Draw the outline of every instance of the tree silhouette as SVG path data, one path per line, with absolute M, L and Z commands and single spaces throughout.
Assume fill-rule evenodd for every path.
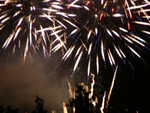
M 7 109 L 6 113 L 19 113 L 19 110 L 18 109 L 14 109 L 9 105 L 7 108 Z
M 38 96 L 37 95 L 35 100 L 36 104 L 36 110 L 31 113 L 47 113 L 47 110 L 45 110 L 44 105 L 44 100 Z
M 4 113 L 5 110 L 1 104 L 0 107 L 0 113 Z

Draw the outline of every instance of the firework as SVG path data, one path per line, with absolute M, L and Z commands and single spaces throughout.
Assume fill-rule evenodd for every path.
M 66 47 L 68 48 L 67 52 L 63 56 L 62 60 L 65 61 L 72 55 L 76 61 L 73 69 L 73 73 L 75 72 L 81 60 L 88 59 L 87 68 L 87 75 L 89 76 L 91 72 L 95 69 L 98 76 L 100 69 L 100 64 L 104 64 L 104 66 L 110 64 L 110 66 L 115 68 L 120 62 L 126 63 L 130 57 L 137 57 L 141 59 L 140 52 L 144 49 L 148 49 L 149 47 L 148 40 L 150 33 L 149 31 L 150 27 L 149 15 L 150 7 L 150 3 L 146 0 L 84 0 L 86 1 L 80 0 L 75 0 L 67 5 L 68 12 L 73 12 L 76 16 L 71 19 L 73 24 L 68 32 Z M 87 56 L 87 58 L 83 59 L 83 56 Z
M 59 50 L 58 49 L 63 46 L 66 50 L 66 48 L 63 41 L 64 34 L 64 30 L 67 29 L 63 22 L 61 21 L 65 21 L 70 22 L 66 19 L 68 19 L 68 15 L 63 11 L 65 11 L 63 7 L 64 4 L 59 0 L 38 0 L 40 1 L 32 0 L 1 0 L 0 3 L 0 32 L 3 33 L 7 33 L 5 40 L 3 37 L 3 41 L 4 39 L 5 41 L 2 47 L 4 51 L 9 45 L 13 44 L 13 53 L 14 53 L 16 49 L 14 48 L 20 48 L 21 44 L 25 49 L 24 50 L 24 60 L 26 57 L 27 53 L 31 53 L 29 51 L 30 47 L 35 52 L 41 48 L 45 57 L 52 49 L 54 46 L 53 51 Z M 69 15 L 72 16 L 74 15 Z
M 0 32 L 3 33 L 7 32 L 6 39 L 3 37 L 4 43 L 1 49 L 5 50 L 8 46 L 13 44 L 13 54 L 17 48 L 24 47 L 24 60 L 29 52 L 30 55 L 30 49 L 36 52 L 38 50 L 42 49 L 45 57 L 50 53 L 55 52 L 61 48 L 65 49 L 67 51 L 63 54 L 62 61 L 66 61 L 70 56 L 74 56 L 75 62 L 73 70 L 73 74 L 75 72 L 81 60 L 87 59 L 87 75 L 89 76 L 92 71 L 96 69 L 97 76 L 99 73 L 101 64 L 105 66 L 110 64 L 114 69 L 121 62 L 126 63 L 131 61 L 127 60 L 131 57 L 135 56 L 141 59 L 140 53 L 144 49 L 149 49 L 149 39 L 150 31 L 149 33 L 150 26 L 149 15 L 150 9 L 150 5 L 149 1 L 145 0 L 79 0 L 42 0 L 38 1 L 34 0 L 0 0 Z
M 111 94 L 114 86 L 115 81 L 118 68 L 118 65 L 115 70 L 114 74 L 111 85 L 109 91 L 106 103 L 106 109 L 107 109 L 110 99 Z

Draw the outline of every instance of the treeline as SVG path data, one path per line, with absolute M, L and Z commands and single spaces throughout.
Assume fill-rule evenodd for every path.
M 62 109 L 63 113 L 101 113 L 100 109 L 99 109 L 100 107 L 98 103 L 98 98 L 94 95 L 93 95 L 90 97 L 89 97 L 91 94 L 90 88 L 86 85 L 83 83 L 79 84 L 75 89 L 76 89 L 74 93 L 74 96 L 71 97 L 68 104 L 64 104 L 66 105 L 61 107 L 63 108 L 59 108 Z M 54 111 L 49 111 L 45 109 L 44 105 L 44 101 L 41 97 L 37 96 L 36 97 L 35 101 L 36 105 L 36 109 L 31 111 L 31 113 L 57 113 Z M 10 104 L 8 107 L 4 108 L 4 106 L 2 105 L 0 105 L 0 113 L 21 113 L 19 109 L 18 108 L 16 109 L 12 108 Z M 25 113 L 27 113 L 26 111 Z
M 31 111 L 31 113 L 48 113 L 46 109 L 45 111 L 44 104 L 44 100 L 38 96 L 37 95 L 35 100 L 36 104 L 36 110 Z M 3 107 L 3 105 L 0 105 L 0 113 L 20 113 L 18 108 L 15 109 L 10 106 L 12 105 L 8 105 L 8 107 L 6 108 Z M 25 113 L 27 113 L 26 111 Z

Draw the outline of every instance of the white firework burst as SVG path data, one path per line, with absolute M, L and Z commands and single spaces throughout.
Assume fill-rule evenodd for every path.
M 142 60 L 140 53 L 144 47 L 144 49 L 149 49 L 150 21 L 149 17 L 150 9 L 150 5 L 149 1 L 145 0 L 87 0 L 83 1 L 79 0 L 75 0 L 67 5 L 68 12 L 73 12 L 76 16 L 71 19 L 74 24 L 68 32 L 68 34 L 66 46 L 68 49 L 64 56 L 62 60 L 65 61 L 72 55 L 76 61 L 73 70 L 74 73 L 79 64 L 81 59 L 84 59 L 88 61 L 87 65 L 87 75 L 89 76 L 92 70 L 93 71 L 96 69 L 97 76 L 99 74 L 100 68 L 100 63 L 105 65 L 109 63 L 112 67 L 116 67 L 119 63 L 123 61 L 124 63 L 127 61 L 129 62 L 130 57 L 136 56 Z M 87 59 L 82 56 L 87 56 Z
M 0 32 L 8 35 L 3 36 L 2 39 L 4 42 L 3 46 L 2 44 L 2 49 L 4 50 L 9 46 L 13 48 L 13 53 L 15 52 L 16 48 L 20 48 L 22 45 L 25 49 L 24 50 L 24 60 L 29 52 L 29 50 L 31 47 L 34 52 L 38 51 L 41 47 L 45 57 L 52 49 L 53 44 L 54 46 L 53 51 L 55 51 L 61 46 L 65 47 L 63 38 L 65 33 L 64 32 L 65 29 L 67 29 L 63 22 L 61 21 L 68 21 L 68 14 L 64 13 L 65 9 L 63 7 L 64 5 L 61 0 L 38 0 L 40 1 L 32 0 L 1 0 L 0 3 Z M 54 44 L 57 42 L 62 42 L 58 44 Z M 13 47 L 11 45 L 12 45 L 13 43 Z

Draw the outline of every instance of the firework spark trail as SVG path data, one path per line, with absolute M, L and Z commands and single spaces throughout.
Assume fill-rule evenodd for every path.
M 95 79 L 94 81 L 95 78 L 95 75 L 93 74 L 91 74 L 92 78 L 91 89 L 90 87 L 89 99 L 92 99 L 94 90 Z
M 63 113 L 68 113 L 67 109 L 66 104 L 67 103 L 63 102 Z
M 118 65 L 115 70 L 114 74 L 110 88 L 107 99 L 106 104 L 106 110 L 108 108 L 110 97 L 111 96 L 114 85 L 115 81 L 118 68 Z
M 104 113 L 105 104 L 106 92 L 105 90 L 103 97 L 102 104 L 100 108 L 101 113 Z
M 71 85 L 68 79 L 67 80 L 69 91 L 70 98 L 71 98 L 75 99 L 73 93 Z
M 72 14 L 67 14 L 65 11 L 63 2 L 60 0 L 42 0 L 38 1 L 32 0 L 2 0 L 4 1 L 0 1 L 0 30 L 2 33 L 5 32 L 5 29 L 9 29 L 11 28 L 9 37 L 6 39 L 2 47 L 3 51 L 4 50 L 12 43 L 10 42 L 14 43 L 14 47 L 12 48 L 16 48 L 16 46 L 20 48 L 20 44 L 22 43 L 22 46 L 25 45 L 24 56 L 24 60 L 30 48 L 31 47 L 34 51 L 39 50 L 42 48 L 44 55 L 44 56 L 48 55 L 50 46 L 55 48 L 55 49 L 50 49 L 50 53 L 53 50 L 55 51 L 62 47 L 66 48 L 64 44 L 64 32 L 67 28 L 64 24 L 64 22 L 71 24 L 73 24 L 68 19 L 69 17 L 73 17 L 76 15 Z M 12 51 L 15 52 L 15 49 Z M 57 46 L 60 45 L 62 46 Z
M 95 67 L 97 75 L 100 73 L 100 66 L 103 60 L 104 65 L 109 63 L 112 67 L 116 67 L 116 66 L 120 61 L 127 62 L 129 57 L 134 55 L 142 59 L 139 53 L 141 52 L 141 48 L 148 48 L 149 50 L 147 39 L 150 34 L 149 30 L 150 26 L 149 14 L 150 12 L 150 5 L 149 1 L 145 0 L 107 0 L 91 0 L 79 1 L 81 0 L 67 1 L 67 2 L 60 0 L 42 0 L 37 2 L 34 0 L 0 0 L 0 31 L 3 33 L 8 27 L 12 21 L 12 24 L 10 34 L 3 44 L 2 49 L 5 50 L 12 42 L 14 43 L 13 52 L 14 54 L 16 48 L 20 48 L 20 45 L 24 43 L 25 50 L 24 51 L 24 60 L 29 51 L 31 46 L 34 51 L 42 49 L 45 57 L 50 53 L 55 52 L 62 48 L 66 49 L 66 52 L 61 60 L 66 61 L 73 53 L 76 60 L 73 70 L 73 74 L 75 72 L 83 56 L 87 55 L 88 59 L 87 73 L 88 77 L 92 71 L 91 67 Z
M 35 33 L 36 29 L 33 25 L 36 20 L 36 18 L 31 17 L 33 16 L 37 16 L 34 14 L 32 15 L 36 9 L 34 5 L 34 4 L 30 3 L 32 2 L 26 1 L 10 1 L 8 0 L 1 4 L 2 7 L 0 7 L 1 10 L 0 15 L 0 24 L 1 30 L 3 30 L 9 26 L 10 22 L 12 25 L 12 32 L 3 45 L 2 48 L 5 49 L 7 48 L 11 41 L 17 43 L 17 41 L 23 40 L 19 37 L 23 37 L 24 33 L 29 31 L 27 38 L 26 43 L 24 54 L 24 60 L 25 58 L 28 50 L 29 44 L 28 44 L 29 42 L 31 47 L 32 45 L 33 39 L 32 35 L 38 35 Z M 26 12 L 29 11 L 28 13 Z M 28 31 L 26 30 L 29 29 Z M 22 36 L 19 35 L 21 34 Z M 11 22 L 13 22 L 12 24 Z M 29 36 L 29 40 L 28 38 Z M 35 40 L 37 40 L 36 38 Z M 16 45 L 15 43 L 14 45 Z M 30 6 L 27 6 L 28 5 Z
M 73 12 L 76 16 L 72 17 L 72 24 L 73 22 L 72 29 L 68 29 L 68 36 L 66 46 L 68 49 L 64 55 L 62 60 L 66 61 L 73 53 L 76 60 L 73 70 L 73 74 L 75 72 L 83 56 L 87 55 L 88 57 L 87 76 L 93 71 L 90 67 L 96 67 L 96 71 L 97 75 L 101 72 L 99 70 L 101 62 L 108 65 L 107 61 L 112 67 L 116 67 L 120 61 L 127 62 L 131 62 L 127 59 L 132 56 L 136 56 L 142 60 L 142 56 L 139 53 L 141 52 L 141 48 L 149 49 L 149 39 L 150 31 L 149 33 L 150 25 L 149 15 L 150 11 L 150 3 L 146 0 L 108 0 L 90 0 L 82 1 L 76 0 L 69 4 L 68 5 L 67 12 Z

